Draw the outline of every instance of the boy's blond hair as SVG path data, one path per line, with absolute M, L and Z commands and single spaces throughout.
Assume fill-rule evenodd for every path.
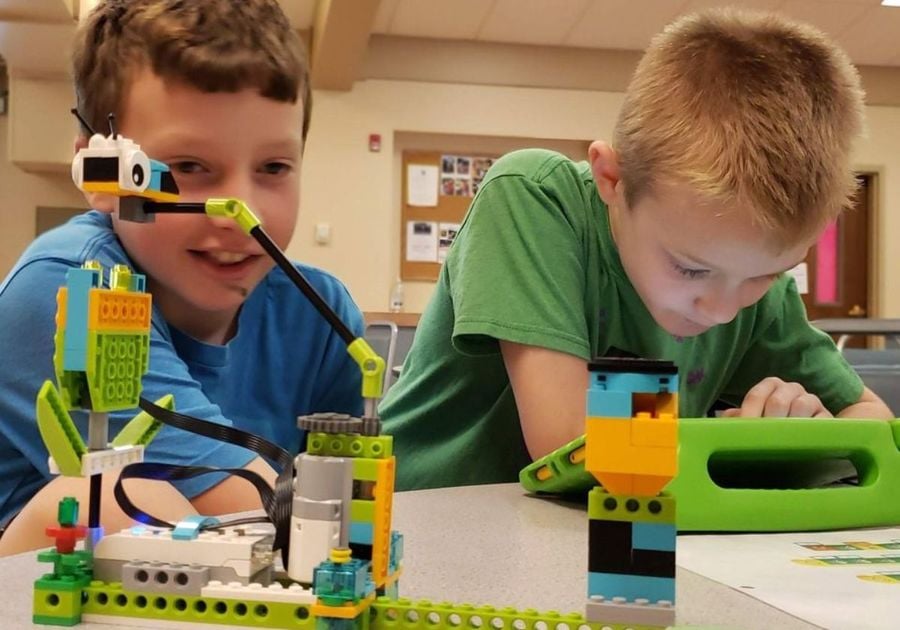
M 771 15 L 714 9 L 678 19 L 653 40 L 630 83 L 614 134 L 614 146 L 618 153 L 627 204 L 632 207 L 642 196 L 652 193 L 655 183 L 683 183 L 710 199 L 723 203 L 745 203 L 754 209 L 753 221 L 769 233 L 774 243 L 783 246 L 810 238 L 847 206 L 856 186 L 849 159 L 852 141 L 861 133 L 863 122 L 863 93 L 856 70 L 845 54 L 816 29 Z
M 95 131 L 106 132 L 108 113 L 119 114 L 131 79 L 144 66 L 165 79 L 183 82 L 204 92 L 233 92 L 249 88 L 257 89 L 262 96 L 278 101 L 294 103 L 300 97 L 303 107 L 302 135 L 306 139 L 311 113 L 311 89 L 305 48 L 275 0 L 102 0 L 80 26 L 75 39 L 73 55 L 74 82 L 78 109 Z

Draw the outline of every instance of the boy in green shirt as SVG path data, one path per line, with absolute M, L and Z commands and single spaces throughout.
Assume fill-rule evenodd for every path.
M 588 360 L 594 356 L 627 355 L 673 360 L 680 369 L 680 416 L 702 417 L 719 398 L 736 405 L 726 416 L 891 418 L 889 408 L 861 382 L 826 335 L 809 326 L 796 286 L 785 272 L 801 262 L 824 228 L 840 214 L 855 189 L 849 151 L 862 126 L 863 97 L 857 73 L 845 55 L 816 30 L 769 15 L 712 10 L 675 21 L 651 43 L 628 88 L 611 145 L 599 140 L 590 146 L 588 163 L 575 163 L 556 153 L 538 150 L 515 152 L 498 161 L 482 184 L 444 266 L 435 293 L 422 318 L 402 375 L 380 408 L 403 464 L 398 470 L 399 489 L 514 481 L 522 467 L 583 433 Z

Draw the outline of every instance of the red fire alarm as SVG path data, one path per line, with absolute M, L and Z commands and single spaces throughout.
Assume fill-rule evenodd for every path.
M 381 134 L 369 134 L 369 150 L 372 152 L 379 152 L 381 148 Z

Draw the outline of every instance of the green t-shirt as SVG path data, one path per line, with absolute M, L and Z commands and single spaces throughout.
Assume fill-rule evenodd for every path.
M 739 405 L 748 389 L 769 375 L 800 383 L 819 396 L 828 409 L 835 413 L 860 399 L 863 383 L 836 350 L 831 338 L 809 325 L 793 279 L 786 275 L 776 281 L 759 303 L 743 309 L 733 321 L 691 338 L 674 338 L 655 323 L 626 276 L 610 231 L 607 209 L 599 197 L 588 165 L 542 149 L 513 152 L 496 162 L 476 196 L 446 260 L 434 294 L 421 319 L 400 379 L 389 391 L 380 408 L 386 432 L 393 435 L 398 462 L 398 490 L 515 481 L 519 470 L 531 461 L 525 447 L 514 398 L 497 340 L 548 348 L 583 358 L 627 354 L 675 361 L 680 373 L 679 416 L 704 417 L 718 398 Z

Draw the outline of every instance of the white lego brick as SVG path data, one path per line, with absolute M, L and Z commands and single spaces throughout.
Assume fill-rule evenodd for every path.
M 134 446 L 118 447 L 100 451 L 92 451 L 85 454 L 82 458 L 82 476 L 88 477 L 93 475 L 123 468 L 128 464 L 143 462 L 144 449 L 142 445 Z
M 340 537 L 341 521 L 321 521 L 291 517 L 291 524 L 288 575 L 293 580 L 305 583 L 312 583 L 313 577 L 313 569 L 322 562 L 328 559 L 331 549 L 340 546 Z
M 287 589 L 277 582 L 267 586 L 257 583 L 245 585 L 235 582 L 224 584 L 219 581 L 213 580 L 201 589 L 201 596 L 207 598 L 233 599 L 247 601 L 252 601 L 295 604 L 300 605 L 304 604 L 311 605 L 315 603 L 316 598 L 311 589 L 307 589 L 298 584 L 291 584 Z
M 143 561 L 186 564 L 233 569 L 237 577 L 249 579 L 260 571 L 272 565 L 271 533 L 264 530 L 235 527 L 222 530 L 201 532 L 195 540 L 173 540 L 171 531 L 140 527 L 134 527 L 105 537 L 99 541 L 94 551 L 94 558 L 98 560 L 109 560 L 126 562 Z
M 142 445 L 134 446 L 118 447 L 101 451 L 94 451 L 86 453 L 81 459 L 81 477 L 87 477 L 97 474 L 120 469 L 129 464 L 142 462 L 144 449 Z M 62 474 L 51 455 L 48 459 L 49 472 L 54 475 Z

